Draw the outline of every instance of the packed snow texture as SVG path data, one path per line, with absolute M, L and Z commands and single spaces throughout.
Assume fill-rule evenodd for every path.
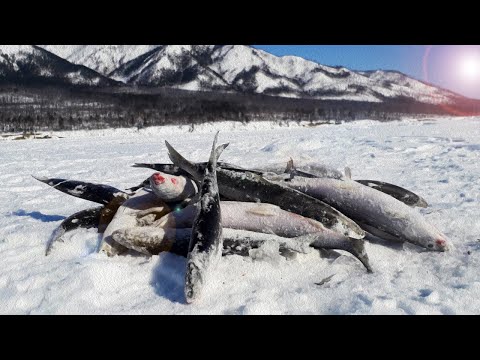
M 411 120 L 383 123 L 366 120 L 338 125 L 274 127 L 266 123 L 245 125 L 221 124 L 198 126 L 192 134 L 184 127 L 111 130 L 55 134 L 66 137 L 44 140 L 0 141 L 0 258 L 0 314 L 341 314 L 480 314 L 480 182 L 480 118 L 454 118 L 421 121 Z M 44 255 L 46 242 L 63 219 L 77 211 L 97 205 L 60 192 L 34 179 L 30 175 L 66 178 L 106 184 L 123 189 L 136 185 L 152 174 L 153 170 L 129 167 L 136 162 L 169 162 L 164 142 L 165 138 L 182 154 L 193 161 L 205 161 L 209 155 L 214 133 L 221 129 L 219 141 L 230 143 L 220 160 L 251 167 L 285 163 L 292 157 L 298 167 L 323 163 L 338 169 L 350 166 L 354 179 L 382 180 L 410 189 L 426 199 L 431 207 L 416 210 L 448 237 L 455 247 L 450 253 L 429 252 L 410 244 L 366 243 L 366 249 L 375 272 L 369 275 L 360 263 L 348 253 L 342 252 L 325 257 L 314 251 L 287 260 L 271 247 L 253 252 L 251 257 L 230 256 L 222 258 L 200 302 L 186 305 L 183 291 L 186 259 L 169 253 L 151 257 L 118 256 L 113 258 L 94 252 L 100 238 L 95 229 L 80 229 L 65 234 L 63 243 L 57 243 L 49 258 Z

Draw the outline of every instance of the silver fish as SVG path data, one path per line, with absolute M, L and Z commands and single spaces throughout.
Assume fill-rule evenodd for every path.
M 218 185 L 220 193 L 224 198 L 231 200 L 247 202 L 258 202 L 274 204 L 285 210 L 307 217 L 314 219 L 322 223 L 326 227 L 334 230 L 350 237 L 360 239 L 364 237 L 365 233 L 356 223 L 343 214 L 326 203 L 291 188 L 282 183 L 269 181 L 259 174 L 243 170 L 217 168 L 217 173 Z M 202 176 L 197 165 L 187 160 L 180 154 L 167 142 L 165 142 L 169 152 L 170 160 L 187 172 L 198 181 Z
M 450 246 L 444 234 L 427 222 L 419 212 L 396 199 L 382 192 L 347 179 L 345 181 L 327 178 L 305 178 L 297 177 L 284 183 L 295 189 L 326 202 L 359 223 L 378 229 L 400 240 L 415 244 L 430 250 L 443 251 L 448 250 Z

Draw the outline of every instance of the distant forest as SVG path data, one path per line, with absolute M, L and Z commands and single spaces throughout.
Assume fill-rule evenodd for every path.
M 119 87 L 97 88 L 75 87 L 45 85 L 16 87 L 11 85 L 0 86 L 0 132 L 22 132 L 133 127 L 143 127 L 163 125 L 188 125 L 227 120 L 245 122 L 266 120 L 281 121 L 308 121 L 313 124 L 324 120 L 349 121 L 358 119 L 395 120 L 405 116 L 442 115 L 467 115 L 480 114 L 480 102 L 466 102 L 450 108 L 416 102 L 409 99 L 386 99 L 382 103 L 352 101 L 299 99 L 244 93 L 198 92 L 166 88 L 143 88 Z

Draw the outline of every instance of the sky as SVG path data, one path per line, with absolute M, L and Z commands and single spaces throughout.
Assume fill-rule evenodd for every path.
M 328 66 L 342 66 L 354 70 L 396 70 L 420 80 L 426 81 L 468 97 L 480 99 L 480 45 L 347 45 L 252 45 L 256 48 L 264 50 L 278 56 L 289 55 L 296 55 Z

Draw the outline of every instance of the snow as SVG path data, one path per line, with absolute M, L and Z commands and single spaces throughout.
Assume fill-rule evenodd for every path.
M 75 64 L 86 66 L 106 76 L 125 63 L 154 49 L 161 45 L 38 45 L 41 47 Z
M 289 126 L 274 126 L 273 122 L 241 124 L 225 123 L 196 126 L 192 133 L 188 127 L 106 130 L 56 133 L 60 138 L 12 141 L 2 137 L 0 156 L 0 284 L 0 313 L 17 314 L 368 314 L 478 314 L 480 309 L 480 209 L 477 205 L 480 200 L 480 118 L 442 118 L 381 123 L 369 120 L 309 127 L 294 123 Z M 193 161 L 208 160 L 214 133 L 220 129 L 220 140 L 231 144 L 220 157 L 222 161 L 259 168 L 264 165 L 285 164 L 292 157 L 297 167 L 324 164 L 339 169 L 350 166 L 353 178 L 387 181 L 409 189 L 426 199 L 431 207 L 419 210 L 427 221 L 444 233 L 454 246 L 453 250 L 443 253 L 425 251 L 411 244 L 365 243 L 374 273 L 368 274 L 358 260 L 343 251 L 322 258 L 316 250 L 288 260 L 277 254 L 272 244 L 252 253 L 252 257 L 231 256 L 222 258 L 199 302 L 187 306 L 183 295 L 186 259 L 169 253 L 150 257 L 118 256 L 111 258 L 96 252 L 99 237 L 95 229 L 80 229 L 65 234 L 63 243 L 57 243 L 49 257 L 44 256 L 46 242 L 63 218 L 96 204 L 62 193 L 34 179 L 30 175 L 65 178 L 101 183 L 124 189 L 138 184 L 152 174 L 153 170 L 128 167 L 135 162 L 169 162 L 164 142 L 166 138 L 181 153 Z
M 34 51 L 34 48 L 30 45 L 0 45 L 0 55 L 6 54 L 7 55 L 16 55 L 19 53 L 30 53 Z
M 53 53 L 75 64 L 83 65 L 111 79 L 131 84 L 146 85 L 155 85 L 174 78 L 181 79 L 183 76 L 172 77 L 168 75 L 187 73 L 191 70 L 198 72 L 194 78 L 185 83 L 179 80 L 171 86 L 178 88 L 195 91 L 216 89 L 231 90 L 231 85 L 243 85 L 245 73 L 251 71 L 256 84 L 253 90 L 258 93 L 269 93 L 273 91 L 284 97 L 311 97 L 327 100 L 331 99 L 376 102 L 383 102 L 383 97 L 394 98 L 402 96 L 414 99 L 424 103 L 443 104 L 453 103 L 462 97 L 449 91 L 435 87 L 394 71 L 356 72 L 343 67 L 337 68 L 326 66 L 294 56 L 278 57 L 261 50 L 242 45 L 227 45 L 221 46 L 205 45 L 40 45 L 0 45 L 0 65 L 13 61 L 11 65 L 16 70 L 20 69 L 18 62 L 37 57 L 47 58 Z M 58 72 L 70 79 L 72 83 L 98 85 L 104 79 L 90 75 L 82 75 L 76 72 L 63 73 L 60 69 L 55 70 L 40 68 L 40 74 L 47 77 L 54 76 Z M 212 63 L 199 65 L 193 53 L 211 57 Z
M 177 83 L 174 87 L 190 90 L 208 90 L 214 87 L 229 89 L 232 84 L 243 85 L 242 74 L 253 70 L 256 82 L 255 92 L 262 93 L 276 89 L 282 90 L 279 96 L 290 97 L 312 96 L 319 99 L 327 99 L 379 102 L 384 100 L 377 95 L 388 97 L 406 96 L 427 103 L 451 103 L 456 95 L 448 91 L 436 88 L 397 72 L 387 71 L 365 72 L 355 72 L 343 67 L 337 68 L 326 66 L 294 56 L 277 57 L 264 51 L 241 45 L 227 45 L 216 47 L 210 45 L 198 46 L 194 49 L 192 45 L 164 45 L 137 63 L 125 63 L 109 74 L 113 79 L 136 84 L 156 84 L 166 72 L 183 72 L 186 68 L 198 66 L 197 60 L 192 57 L 192 51 L 202 52 L 211 57 L 212 63 L 207 66 L 203 65 L 198 68 L 199 72 L 196 78 L 185 84 Z M 333 92 L 333 95 L 321 94 L 326 92 Z M 221 79 L 213 75 L 211 71 L 219 75 Z M 98 66 L 91 67 L 98 70 Z M 103 63 L 108 61 L 102 58 Z

